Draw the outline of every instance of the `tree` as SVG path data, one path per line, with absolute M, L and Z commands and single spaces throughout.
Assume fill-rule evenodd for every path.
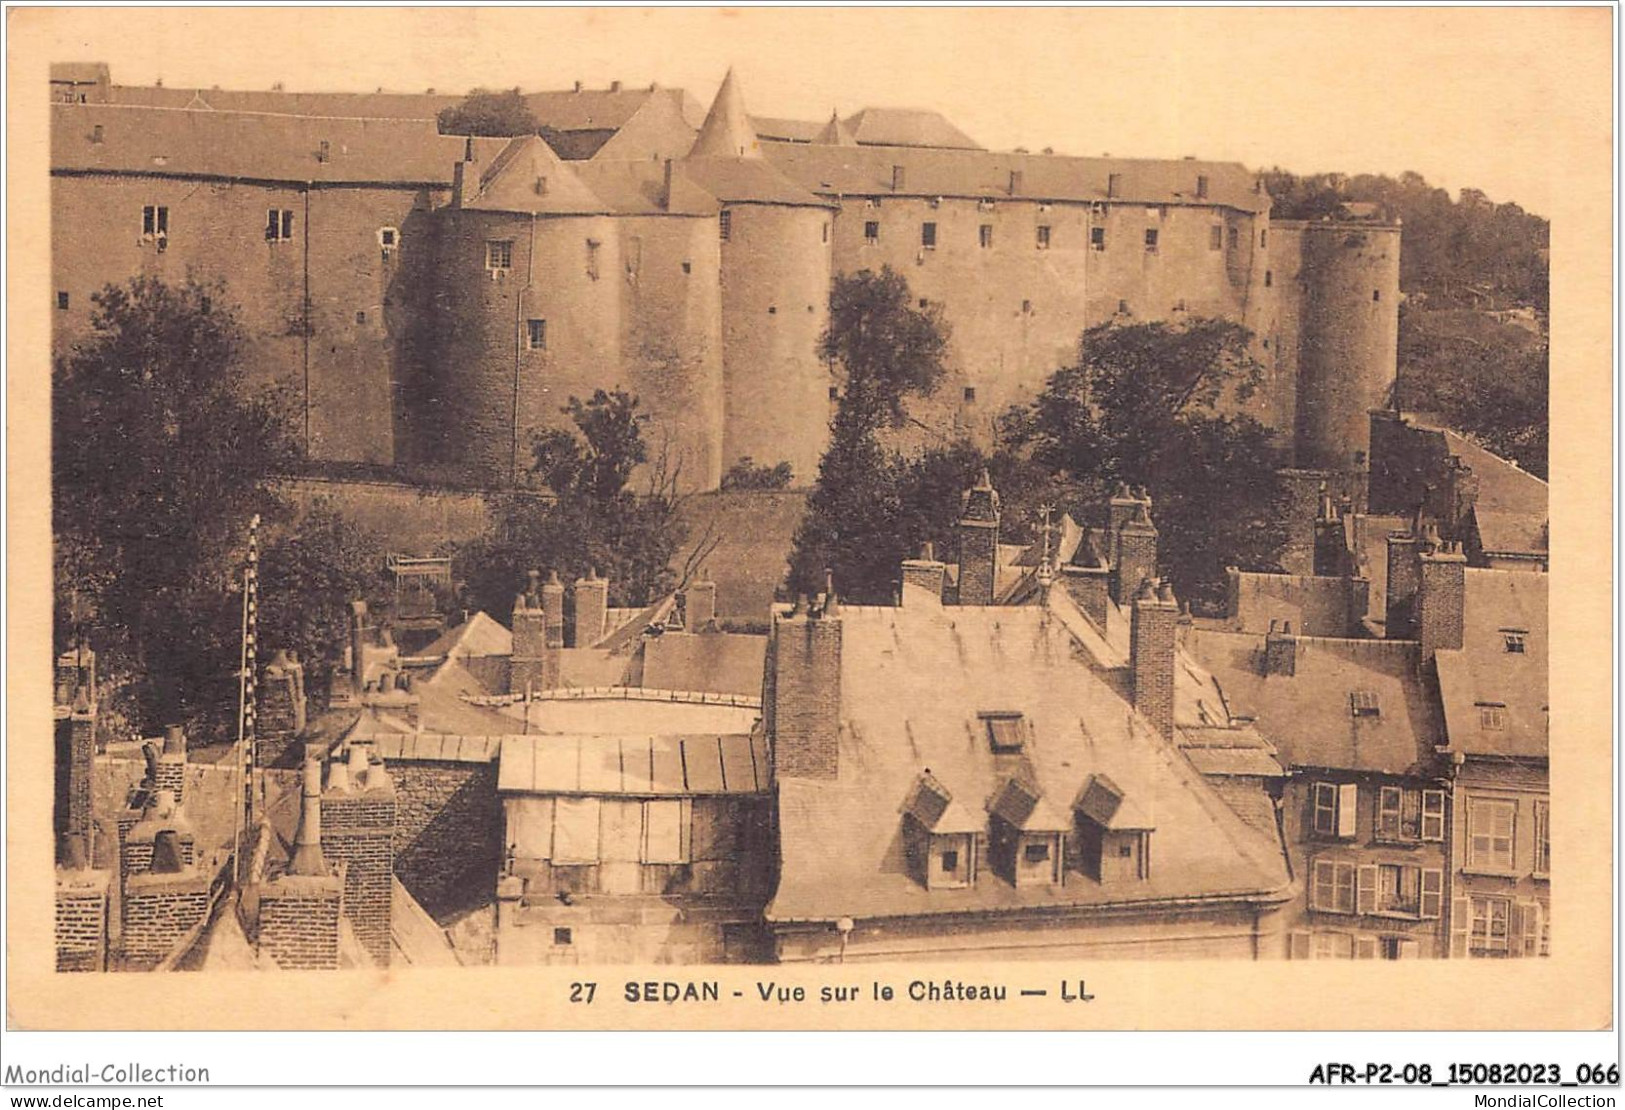
M 662 595 L 675 584 L 671 564 L 686 535 L 678 515 L 677 474 L 650 460 L 637 399 L 623 392 L 598 390 L 587 402 L 573 396 L 562 411 L 570 416 L 576 431 L 557 429 L 539 435 L 533 445 L 533 471 L 554 495 L 551 504 L 527 494 L 512 494 L 498 506 L 496 534 L 462 548 L 453 565 L 466 584 L 471 605 L 497 615 L 506 615 L 528 569 L 554 570 L 566 581 L 595 569 L 609 579 L 611 605 L 644 605 Z M 641 466 L 647 471 L 647 487 L 640 492 L 633 489 L 633 478 Z
M 497 137 L 509 137 L 536 134 L 539 129 L 539 122 L 520 93 L 517 88 L 498 92 L 476 88 L 460 103 L 441 110 L 437 116 L 438 131 L 443 134 Z
M 1163 538 L 1158 558 L 1180 594 L 1195 604 L 1216 602 L 1223 594 L 1226 565 L 1262 570 L 1276 569 L 1285 542 L 1283 485 L 1275 472 L 1279 462 L 1270 431 L 1248 416 L 1233 414 L 1233 401 L 1245 399 L 1257 385 L 1262 370 L 1248 353 L 1250 337 L 1243 327 L 1223 320 L 1195 320 L 1181 327 L 1161 323 L 1094 327 L 1082 334 L 1077 362 L 1056 372 L 1031 406 L 1005 422 L 1006 445 L 1098 503 L 1120 483 L 1146 487 L 1154 501 L 1154 517 Z
M 831 293 L 829 324 L 820 341 L 821 353 L 840 369 L 844 380 L 828 446 L 790 557 L 789 588 L 797 594 L 822 591 L 826 569 L 833 573 L 838 593 L 859 602 L 888 602 L 900 560 L 913 554 L 903 519 L 902 480 L 906 463 L 878 441 L 881 429 L 901 426 L 907 419 L 907 399 L 932 393 L 942 377 L 949 330 L 936 307 L 915 308 L 906 279 L 887 267 L 877 274 L 868 270 L 837 278 Z
M 189 282 L 175 286 L 143 277 L 94 295 L 93 331 L 53 368 L 52 469 L 58 633 L 64 640 L 89 624 L 109 675 L 125 670 L 131 679 L 135 705 L 124 708 L 146 729 L 179 719 L 203 729 L 235 706 L 238 622 L 232 593 L 241 566 L 247 521 L 257 512 L 271 518 L 282 510 L 261 480 L 292 463 L 296 454 L 273 396 L 248 390 L 242 367 L 243 332 L 220 287 Z
M 778 490 L 787 488 L 793 480 L 793 470 L 789 462 L 782 461 L 774 465 L 756 464 L 750 456 L 742 456 L 722 477 L 720 487 L 722 491 L 739 490 Z
M 324 498 L 311 505 L 297 521 L 268 533 L 259 561 L 259 642 L 265 651 L 296 649 L 311 671 L 308 688 L 321 688 L 317 675 L 329 669 L 348 637 L 351 601 L 362 599 L 375 611 L 385 610 L 389 599 L 383 540 L 375 533 L 345 518 Z

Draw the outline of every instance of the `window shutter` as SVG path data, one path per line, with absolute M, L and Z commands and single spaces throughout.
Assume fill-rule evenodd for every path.
M 1422 869 L 1421 877 L 1420 917 L 1436 919 L 1441 916 L 1443 891 L 1443 873 L 1441 869 Z
M 1468 954 L 1468 945 L 1472 921 L 1470 898 L 1458 897 L 1452 900 L 1452 908 L 1450 922 L 1450 958 L 1466 958 Z
M 1355 937 L 1355 959 L 1376 959 L 1378 954 L 1377 950 L 1378 944 L 1376 937 Z
M 1520 903 L 1523 928 L 1522 935 L 1513 937 L 1513 948 L 1521 947 L 1521 955 L 1528 957 L 1538 956 L 1543 922 L 1543 908 L 1539 902 L 1531 902 Z
M 1358 784 L 1348 783 L 1337 786 L 1338 797 L 1337 812 L 1337 836 L 1341 838 L 1353 838 L 1356 834 L 1356 824 L 1358 812 Z
M 1288 958 L 1294 960 L 1306 960 L 1312 958 L 1311 951 L 1311 932 L 1304 930 L 1289 932 L 1288 941 Z
M 1362 914 L 1376 913 L 1379 871 L 1377 864 L 1359 865 L 1356 905 L 1356 912 Z
M 1310 896 L 1311 909 L 1334 910 L 1335 866 L 1331 861 L 1317 860 L 1314 865 Z
M 1524 956 L 1523 936 L 1525 928 L 1526 910 L 1529 904 L 1515 901 L 1508 904 L 1507 943 L 1507 957 L 1516 958 Z
M 1444 792 L 1437 790 L 1423 790 L 1422 795 L 1422 813 L 1421 838 L 1426 841 L 1444 841 Z
M 600 799 L 593 797 L 584 798 L 558 797 L 555 804 L 553 847 L 553 861 L 559 864 L 597 863 L 599 859 Z

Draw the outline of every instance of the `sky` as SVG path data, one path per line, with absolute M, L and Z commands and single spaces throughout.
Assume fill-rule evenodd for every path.
M 1609 8 L 1241 8 L 535 9 L 471 8 L 10 11 L 10 17 L 46 22 L 47 57 L 12 58 L 14 65 L 63 60 L 108 62 L 116 83 L 267 88 L 280 81 L 290 90 L 465 91 L 472 87 L 569 88 L 572 83 L 683 86 L 707 104 L 729 65 L 736 67 L 749 110 L 760 115 L 820 119 L 872 105 L 934 107 L 985 146 L 1125 157 L 1200 157 L 1296 171 L 1416 172 L 1453 193 L 1466 186 L 1545 214 L 1579 144 L 1609 142 L 1608 97 L 1581 96 L 1608 81 L 1613 15 Z

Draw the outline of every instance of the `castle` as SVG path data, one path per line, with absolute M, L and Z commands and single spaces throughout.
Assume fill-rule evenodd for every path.
M 931 433 L 986 440 L 1000 411 L 1037 393 L 1091 325 L 1216 316 L 1248 327 L 1266 379 L 1246 407 L 1277 432 L 1287 461 L 1301 468 L 1359 473 L 1367 464 L 1370 410 L 1383 407 L 1395 375 L 1400 231 L 1393 223 L 1273 221 L 1262 181 L 1238 163 L 1073 157 L 983 150 L 935 112 L 872 108 L 822 124 L 750 116 L 731 73 L 707 112 L 681 90 L 620 88 L 530 94 L 541 133 L 508 140 L 439 135 L 433 115 L 459 98 L 432 95 L 263 93 L 114 86 L 104 65 L 56 65 L 52 73 L 53 340 L 60 353 L 91 327 L 94 292 L 137 275 L 222 279 L 248 330 L 251 375 L 287 387 L 304 452 L 312 461 L 451 469 L 492 486 L 522 480 L 535 431 L 561 424 L 567 399 L 618 386 L 636 394 L 652 419 L 652 443 L 692 488 L 711 489 L 738 458 L 790 463 L 800 484 L 814 476 L 841 382 L 818 352 L 833 277 L 890 266 L 951 325 L 948 381 L 914 414 Z

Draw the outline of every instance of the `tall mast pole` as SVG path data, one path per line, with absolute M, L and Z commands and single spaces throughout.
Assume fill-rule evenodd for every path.
M 257 575 L 259 514 L 254 514 L 249 523 L 247 560 L 243 572 L 243 598 L 240 652 L 237 757 L 239 792 L 237 805 L 239 818 L 234 829 L 234 855 L 239 875 L 244 875 L 240 854 L 242 841 L 254 812 L 252 781 L 254 731 L 258 580 Z

